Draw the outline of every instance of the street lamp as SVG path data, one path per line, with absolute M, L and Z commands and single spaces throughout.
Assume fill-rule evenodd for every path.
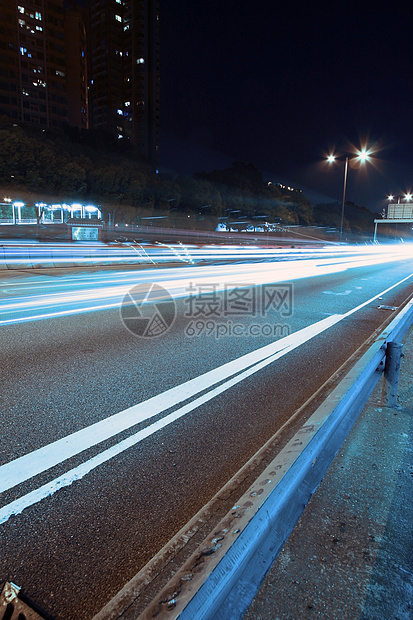
M 344 211 L 346 191 L 348 172 L 349 156 L 345 156 L 344 177 L 343 189 L 342 206 L 341 216 L 340 233 L 340 243 L 342 243 L 342 238 L 344 215 Z M 357 152 L 357 155 L 351 160 L 356 160 L 363 164 L 368 161 L 370 157 L 370 153 L 365 149 L 361 149 L 363 150 Z M 327 158 L 328 163 L 334 163 L 338 157 L 334 154 L 330 154 Z

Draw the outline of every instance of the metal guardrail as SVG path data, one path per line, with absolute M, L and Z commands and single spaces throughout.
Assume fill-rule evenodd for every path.
M 139 617 L 146 618 L 190 620 L 222 620 L 242 618 L 257 592 L 262 580 L 274 561 L 369 398 L 379 379 L 384 376 L 383 399 L 387 406 L 394 406 L 397 392 L 398 375 L 400 367 L 401 341 L 413 322 L 413 300 L 411 300 L 380 335 L 324 402 L 311 416 L 266 469 L 255 484 L 248 490 L 191 557 Z M 134 601 L 127 600 L 126 585 L 120 596 L 115 598 L 95 616 L 94 620 L 113 620 L 121 617 L 127 601 L 130 617 L 138 617 L 132 613 Z M 135 592 L 135 603 L 140 596 Z

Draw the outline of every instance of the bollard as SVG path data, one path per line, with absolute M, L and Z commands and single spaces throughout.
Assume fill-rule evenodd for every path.
M 387 342 L 386 354 L 382 393 L 382 405 L 389 407 L 397 407 L 397 392 L 399 379 L 400 363 L 401 361 L 403 344 L 394 342 Z

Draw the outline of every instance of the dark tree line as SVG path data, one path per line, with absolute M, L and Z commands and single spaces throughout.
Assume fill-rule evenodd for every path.
M 120 222 L 146 224 L 149 218 L 161 217 L 162 225 L 213 230 L 220 221 L 240 230 L 246 221 L 255 226 L 271 224 L 292 225 L 314 225 L 340 227 L 341 207 L 338 203 L 314 206 L 301 191 L 287 189 L 279 185 L 264 182 L 261 172 L 252 163 L 234 162 L 229 168 L 193 175 L 155 174 L 149 165 L 135 157 L 129 145 L 124 146 L 101 135 L 52 132 L 17 126 L 4 116 L 0 121 L 0 184 L 4 193 L 21 191 L 35 202 L 42 199 L 42 195 L 50 197 L 56 202 L 90 202 L 100 206 L 105 216 Z M 372 229 L 374 216 L 371 212 L 355 205 L 346 205 L 345 229 L 361 230 L 368 231 Z M 349 217 L 349 206 L 353 212 Z

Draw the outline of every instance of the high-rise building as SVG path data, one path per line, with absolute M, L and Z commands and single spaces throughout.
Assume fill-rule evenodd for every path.
M 68 123 L 68 71 L 65 34 L 65 13 L 62 0 L 0 0 L 0 8 L 3 20 L 0 29 L 0 112 L 5 114 L 17 122 L 48 128 L 65 127 Z M 73 69 L 78 76 L 79 66 Z
M 156 167 L 158 161 L 159 139 L 159 62 L 159 0 L 90 0 L 90 15 L 89 64 L 90 86 L 89 93 L 90 127 L 96 130 L 105 130 L 120 139 L 132 142 L 136 152 Z
M 88 90 L 87 45 L 87 12 L 74 4 L 71 8 L 65 7 L 65 40 L 67 71 L 67 78 L 68 122 L 69 126 L 84 130 L 89 128 Z
M 72 0 L 71 4 L 62 0 L 0 0 L 2 20 L 0 27 L 0 114 L 5 114 L 15 122 L 50 128 L 69 126 L 106 132 L 120 140 L 129 141 L 140 156 L 154 166 L 158 166 L 159 133 L 159 0 L 89 0 L 88 13 L 79 0 Z

